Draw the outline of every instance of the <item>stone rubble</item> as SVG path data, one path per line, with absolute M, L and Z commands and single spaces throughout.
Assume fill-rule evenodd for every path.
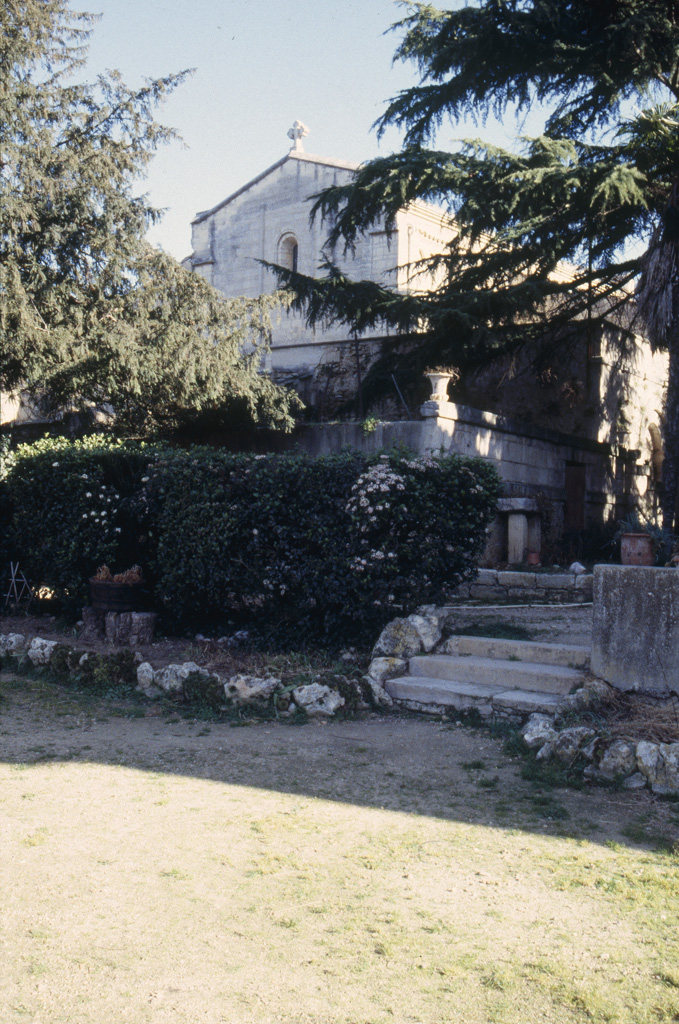
M 57 641 L 52 641 L 36 637 L 31 642 L 26 652 L 27 656 L 34 666 L 44 666 L 49 665 L 53 651 L 58 645 Z
M 417 628 L 408 618 L 395 618 L 384 627 L 373 649 L 372 658 L 387 657 L 397 657 L 406 659 L 421 653 L 423 646 L 422 638 Z
M 268 704 L 275 691 L 282 686 L 281 679 L 273 676 L 259 677 L 241 674 L 233 676 L 224 683 L 224 692 L 227 703 L 253 704 L 264 706 Z
M 650 788 L 655 795 L 679 796 L 679 742 L 667 743 L 655 743 L 645 740 L 610 739 L 590 728 L 579 726 L 558 730 L 557 725 L 561 712 L 561 705 L 553 718 L 544 714 L 531 714 L 520 732 L 529 749 L 537 749 L 536 759 L 544 761 L 554 758 L 570 765 L 579 757 L 590 762 L 584 769 L 583 776 L 594 781 L 610 782 L 620 779 L 625 789 Z M 599 686 L 602 681 L 594 680 Z
M 0 655 L 7 654 L 13 656 L 17 656 L 24 652 L 28 646 L 28 642 L 22 634 L 14 633 L 4 635 L 0 635 Z
M 555 739 L 557 734 L 553 724 L 553 720 L 549 715 L 542 713 L 534 713 L 530 717 L 522 732 L 523 738 L 526 745 L 530 749 L 541 748 Z
M 317 683 L 312 683 L 292 690 L 292 695 L 296 705 L 305 711 L 308 716 L 313 717 L 321 715 L 332 715 L 345 704 L 345 700 L 338 692 L 323 684 Z

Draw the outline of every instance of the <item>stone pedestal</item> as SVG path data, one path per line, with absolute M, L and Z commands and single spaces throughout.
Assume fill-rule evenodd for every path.
M 157 612 L 104 612 L 87 606 L 82 612 L 83 626 L 79 639 L 86 641 L 108 640 L 111 644 L 135 647 L 152 641 L 157 620 Z
M 507 560 L 510 564 L 519 564 L 525 561 L 528 550 L 528 516 L 523 512 L 514 512 L 509 513 L 508 517 L 507 538 Z
M 593 611 L 592 672 L 622 690 L 639 690 L 660 693 L 679 692 L 679 569 L 636 566 L 597 565 L 594 570 Z
M 541 544 L 541 528 L 539 510 L 535 499 L 522 497 L 501 498 L 498 503 L 498 514 L 507 517 L 507 560 L 509 564 L 523 564 L 526 560 L 528 553 L 540 554 Z

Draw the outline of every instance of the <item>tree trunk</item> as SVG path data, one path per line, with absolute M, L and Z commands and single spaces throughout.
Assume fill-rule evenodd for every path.
M 662 505 L 662 524 L 664 529 L 675 532 L 675 523 L 677 500 L 679 485 L 679 303 L 674 307 L 677 311 L 667 337 L 669 360 L 668 383 L 665 407 L 663 478 Z

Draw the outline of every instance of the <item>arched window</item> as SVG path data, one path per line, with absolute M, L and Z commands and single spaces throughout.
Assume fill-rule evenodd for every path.
M 280 239 L 278 247 L 278 262 L 282 267 L 296 272 L 298 268 L 298 245 L 296 237 L 291 233 L 287 233 Z

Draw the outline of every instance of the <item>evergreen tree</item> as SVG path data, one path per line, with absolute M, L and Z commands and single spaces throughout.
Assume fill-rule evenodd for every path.
M 407 3 L 408 15 L 396 27 L 405 33 L 395 58 L 417 62 L 421 82 L 392 99 L 377 126 L 379 131 L 395 124 L 405 132 L 402 152 L 364 164 L 351 184 L 322 192 L 312 210 L 332 224 L 328 243 L 352 246 L 359 234 L 381 217 L 392 227 L 396 211 L 417 199 L 442 205 L 454 215 L 459 232 L 447 251 L 425 263 L 443 282 L 435 291 L 400 295 L 370 282 L 351 282 L 329 261 L 325 276 L 317 280 L 279 271 L 311 324 L 334 318 L 358 332 L 385 323 L 398 330 L 393 352 L 407 333 L 416 343 L 413 355 L 421 368 L 438 363 L 463 365 L 511 350 L 548 332 L 554 346 L 568 344 L 575 331 L 612 321 L 646 333 L 654 345 L 669 351 L 670 367 L 664 426 L 665 443 L 663 513 L 665 527 L 674 526 L 679 475 L 679 0 L 473 0 L 458 9 L 440 11 L 427 3 Z M 467 140 L 453 153 L 428 149 L 442 125 L 469 115 L 482 121 L 488 114 L 521 116 L 542 103 L 549 112 L 541 136 L 523 139 L 516 153 L 476 140 Z M 572 281 L 556 272 L 562 260 L 575 265 Z M 642 240 L 649 246 L 645 257 L 636 256 L 630 243 Z M 639 287 L 639 303 L 631 305 L 635 284 Z
M 94 17 L 69 11 L 67 0 L 5 0 L 0 11 L 0 390 L 28 387 L 53 408 L 102 406 L 115 412 L 117 426 L 136 430 L 171 429 L 198 413 L 226 414 L 232 409 L 276 426 L 289 426 L 296 399 L 276 388 L 259 370 L 261 349 L 266 346 L 273 298 L 229 301 L 144 240 L 145 230 L 159 215 L 134 188 L 157 147 L 175 134 L 153 120 L 154 107 L 185 78 L 185 73 L 150 82 L 135 91 L 126 87 L 116 72 L 99 77 L 95 85 L 77 83 Z

